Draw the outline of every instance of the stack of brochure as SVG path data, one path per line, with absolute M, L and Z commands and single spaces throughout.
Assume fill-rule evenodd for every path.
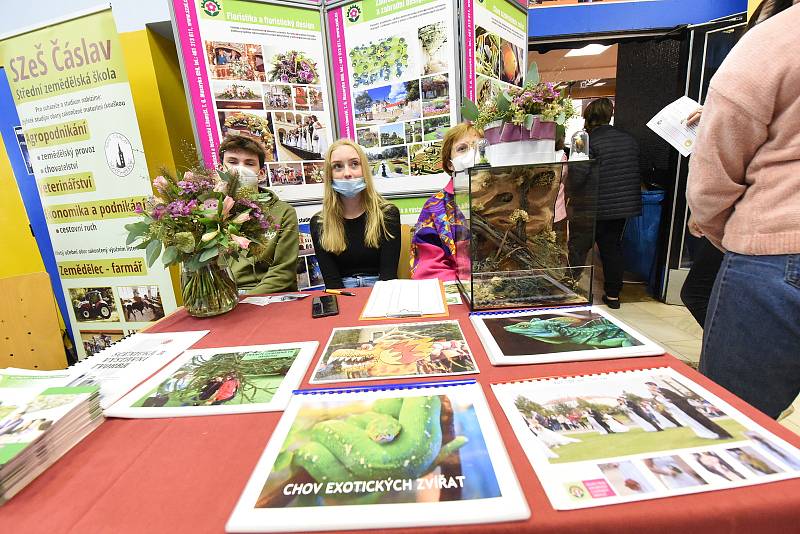
M 5 371 L 0 376 L 0 504 L 4 503 L 28 484 L 96 428 L 103 420 L 99 403 L 100 399 L 97 385 L 74 387 L 53 386 L 48 383 L 59 378 L 37 375 L 33 373 L 17 373 Z

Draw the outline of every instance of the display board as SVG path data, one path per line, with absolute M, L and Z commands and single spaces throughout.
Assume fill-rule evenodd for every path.
M 464 39 L 464 62 L 465 96 L 478 104 L 478 106 L 494 98 L 497 92 L 510 85 L 522 86 L 527 68 L 527 11 L 515 0 L 463 0 L 462 32 Z
M 383 193 L 400 193 L 437 190 L 447 182 L 447 176 L 441 170 L 439 142 L 447 129 L 457 121 L 459 72 L 454 46 L 457 41 L 454 20 L 453 2 L 446 0 L 405 0 L 391 3 L 379 0 L 364 0 L 329 9 L 327 15 L 333 77 L 340 136 L 355 139 L 365 150 L 379 190 Z
M 17 108 L 25 143 L 21 144 L 35 176 L 53 248 L 75 340 L 81 357 L 91 353 L 101 340 L 110 340 L 147 325 L 177 308 L 168 270 L 159 265 L 147 268 L 143 250 L 127 245 L 124 225 L 139 219 L 137 212 L 152 191 L 122 51 L 111 9 L 76 14 L 67 20 L 52 23 L 0 39 L 0 63 L 6 65 L 9 85 Z
M 226 135 L 244 135 L 262 142 L 267 150 L 265 187 L 270 187 L 285 201 L 322 198 L 322 162 L 326 150 L 334 137 L 330 111 L 321 15 L 318 7 L 308 5 L 235 0 L 201 2 L 186 0 L 173 0 L 173 15 L 188 96 L 192 107 L 199 149 L 207 165 L 218 166 L 218 147 Z

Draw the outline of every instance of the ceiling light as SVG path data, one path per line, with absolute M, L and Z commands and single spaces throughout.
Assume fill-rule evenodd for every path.
M 564 57 L 573 57 L 586 56 L 597 55 L 601 54 L 611 47 L 610 45 L 590 44 L 578 49 L 573 49 L 566 53 Z

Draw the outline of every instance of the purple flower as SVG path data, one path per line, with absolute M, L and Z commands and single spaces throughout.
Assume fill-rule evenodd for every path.
M 166 213 L 168 209 L 168 207 L 163 204 L 159 204 L 154 207 L 152 215 L 152 218 L 156 220 L 160 220 Z
M 142 214 L 144 210 L 141 204 L 137 204 L 134 209 L 134 212 L 138 214 Z
M 288 82 L 289 80 L 289 79 L 288 75 L 284 74 L 282 76 L 281 74 L 280 80 L 283 82 Z
M 219 201 L 216 199 L 208 199 L 203 202 L 203 209 L 213 210 L 217 210 Z

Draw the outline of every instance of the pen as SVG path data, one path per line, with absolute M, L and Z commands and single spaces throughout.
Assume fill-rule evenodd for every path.
M 329 289 L 325 289 L 324 292 L 327 293 L 336 295 L 355 296 L 355 294 L 351 292 L 341 291 L 343 290 Z

